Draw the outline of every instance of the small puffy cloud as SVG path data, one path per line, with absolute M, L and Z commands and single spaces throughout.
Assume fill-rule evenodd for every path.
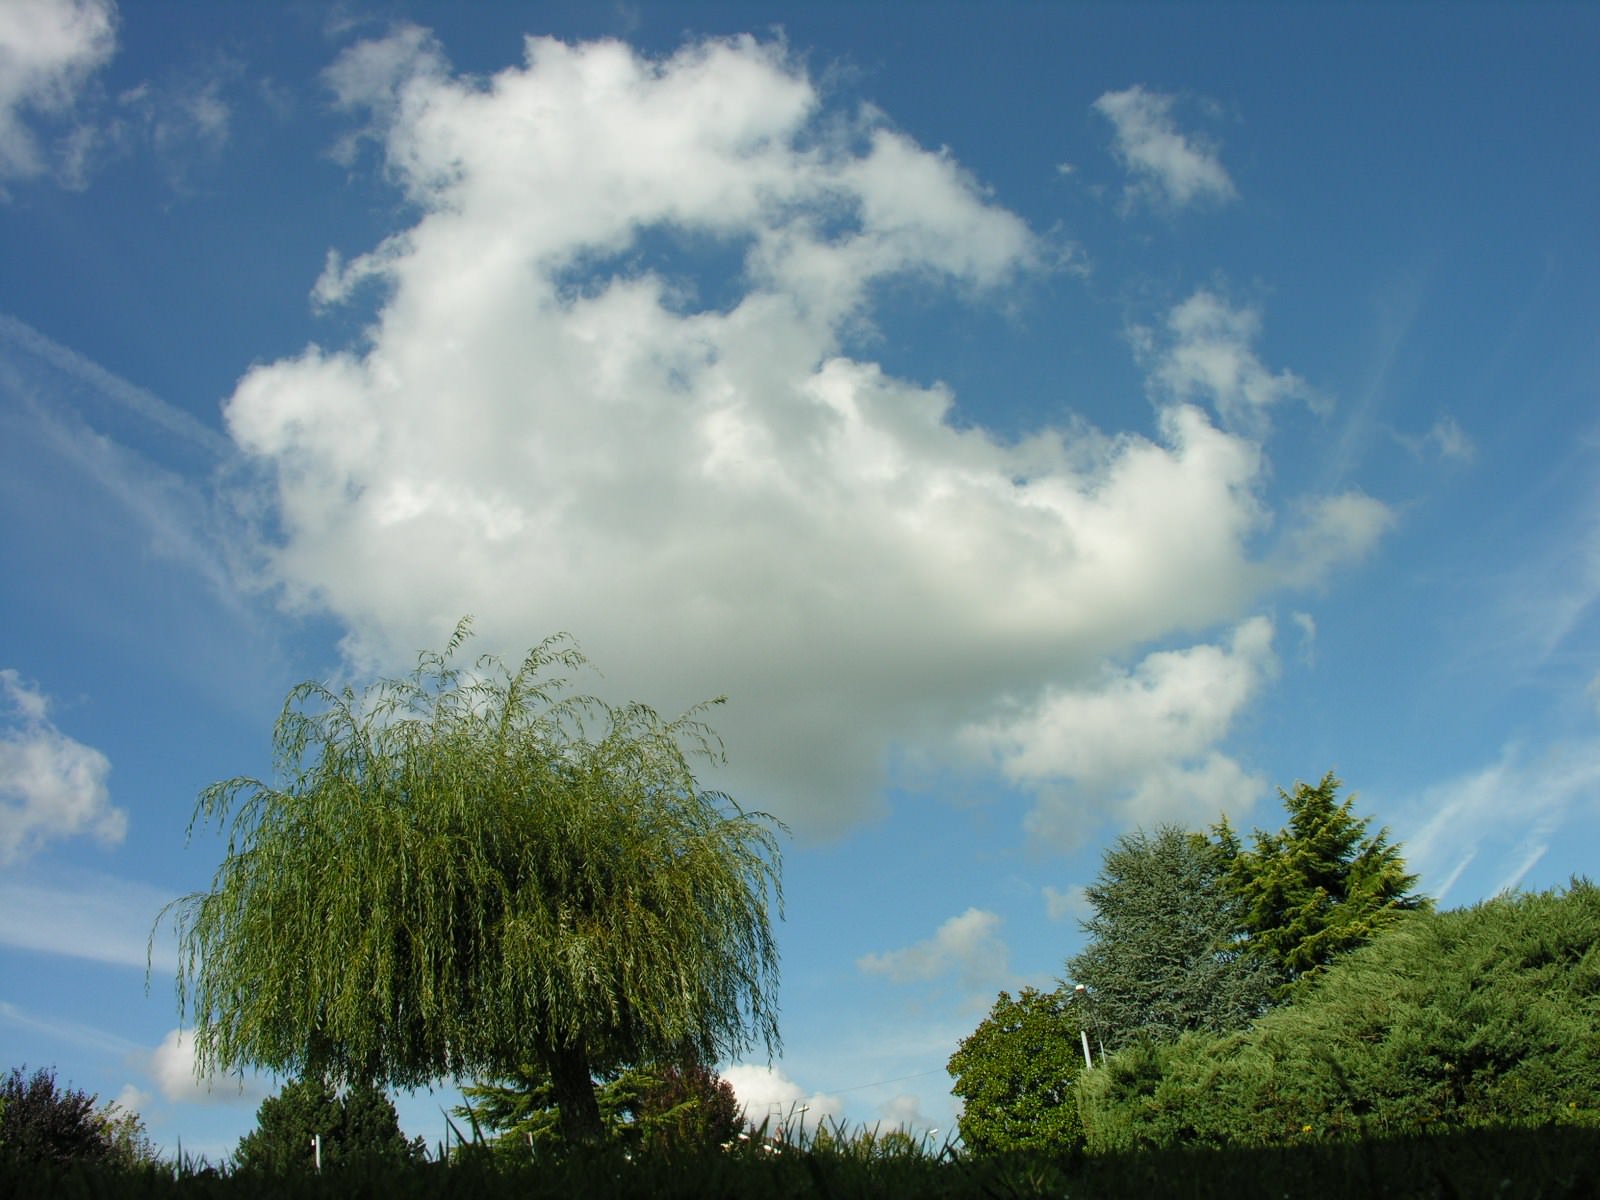
M 1083 885 L 1073 885 L 1063 890 L 1046 885 L 1042 890 L 1048 917 L 1053 921 L 1060 921 L 1069 919 L 1078 920 L 1087 916 L 1092 908 Z
M 148 1108 L 154 1098 L 152 1093 L 143 1090 L 132 1083 L 126 1083 L 111 1102 L 111 1107 L 118 1109 L 125 1113 L 139 1114 Z
M 264 1079 L 254 1076 L 197 1078 L 195 1052 L 192 1034 L 179 1028 L 168 1032 L 157 1047 L 144 1056 L 143 1067 L 161 1095 L 170 1102 L 213 1104 L 255 1103 L 269 1091 Z
M 768 1137 L 783 1129 L 792 1134 L 837 1122 L 843 1114 L 844 1104 L 838 1096 L 808 1091 L 789 1077 L 779 1067 L 748 1064 L 734 1064 L 720 1070 L 721 1077 L 731 1085 L 747 1118 L 758 1126 L 766 1121 Z
M 1201 289 L 1173 309 L 1159 334 L 1145 329 L 1134 330 L 1134 339 L 1148 365 L 1151 387 L 1164 400 L 1181 403 L 1210 402 L 1227 427 L 1258 434 L 1265 430 L 1270 409 L 1285 399 L 1300 399 L 1314 404 L 1315 398 L 1307 384 L 1289 371 L 1272 372 L 1261 363 L 1253 348 L 1262 331 L 1259 311 L 1251 307 L 1236 308 L 1212 291 Z
M 1115 807 L 1130 823 L 1191 820 L 1227 809 L 1236 813 L 1249 806 L 1263 789 L 1260 782 L 1214 748 L 1239 714 L 1277 670 L 1272 621 L 1258 615 L 1237 626 L 1228 642 L 1152 653 L 1131 670 L 1105 667 L 1096 683 L 1045 689 L 1030 702 L 1012 705 L 988 720 L 967 725 L 961 741 L 974 756 L 994 763 L 1010 781 L 1037 789 L 1041 799 L 1028 820 L 1030 829 L 1044 841 L 1063 846 L 1079 845 L 1094 830 L 1096 813 Z
M 55 119 L 69 116 L 86 81 L 110 59 L 115 50 L 116 8 L 109 0 L 9 0 L 0 6 L 0 179 L 37 177 L 48 169 L 47 155 L 29 121 L 29 116 Z M 67 133 L 64 143 L 67 158 L 74 157 L 73 134 Z
M 1095 101 L 1094 108 L 1113 124 L 1113 154 L 1133 178 L 1126 192 L 1129 200 L 1142 197 L 1175 209 L 1204 199 L 1221 203 L 1237 196 L 1233 182 L 1218 159 L 1216 146 L 1199 137 L 1179 131 L 1172 117 L 1175 97 L 1135 86 L 1120 92 L 1106 92 Z
M 1361 560 L 1394 524 L 1394 514 L 1388 506 L 1364 493 L 1353 491 L 1336 495 L 1311 498 L 1301 503 L 1298 520 L 1290 530 L 1279 552 L 1278 567 L 1284 581 L 1297 586 L 1310 586 L 1320 583 L 1335 569 Z
M 973 907 L 943 922 L 933 937 L 908 947 L 880 953 L 872 953 L 857 959 L 855 966 L 864 973 L 884 976 L 896 983 L 923 982 L 953 974 L 968 988 L 986 988 L 1005 977 L 1009 957 L 1007 947 L 998 933 L 1002 920 L 997 914 Z
M 1476 458 L 1477 450 L 1476 444 L 1451 415 L 1443 413 L 1425 433 L 1418 435 L 1395 433 L 1394 438 L 1416 458 L 1435 457 L 1447 462 L 1470 463 Z
M 902 1093 L 879 1105 L 880 1129 L 897 1129 L 912 1133 L 927 1130 L 932 1122 L 923 1114 L 920 1097 L 907 1093 Z
M 107 781 L 111 767 L 104 754 L 65 735 L 48 718 L 48 698 L 22 680 L 14 669 L 0 670 L 0 802 L 0 864 L 9 865 L 22 861 L 50 841 L 86 834 L 109 846 L 120 842 L 126 833 L 126 813 L 110 803 Z
M 1307 665 L 1313 664 L 1315 660 L 1317 629 L 1315 618 L 1309 613 L 1297 611 L 1291 614 L 1291 619 L 1300 632 L 1300 647 L 1298 655 L 1301 662 Z

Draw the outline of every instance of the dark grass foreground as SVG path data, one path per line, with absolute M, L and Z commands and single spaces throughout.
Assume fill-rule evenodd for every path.
M 599 1158 L 512 1164 L 490 1156 L 401 1168 L 352 1166 L 320 1175 L 278 1176 L 235 1174 L 164 1164 L 119 1171 L 82 1166 L 0 1169 L 0 1197 L 129 1198 L 371 1198 L 375 1200 L 432 1200 L 436 1198 L 712 1200 L 752 1197 L 841 1200 L 893 1197 L 1090 1200 L 1147 1197 L 1241 1200 L 1311 1197 L 1398 1200 L 1521 1200 L 1600 1197 L 1600 1132 L 1571 1128 L 1540 1130 L 1473 1131 L 1399 1140 L 1331 1142 L 1273 1149 L 1191 1150 L 1056 1159 L 1030 1156 L 976 1160 L 919 1150 L 869 1156 L 827 1150 L 721 1154 L 692 1160 Z

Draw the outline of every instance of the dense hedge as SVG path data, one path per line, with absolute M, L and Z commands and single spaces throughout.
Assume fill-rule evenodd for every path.
M 1348 1136 L 1393 1137 L 1444 1129 L 1562 1126 L 1600 1128 L 1600 887 L 1576 880 L 1563 892 L 1516 895 L 1449 912 L 1407 914 L 1373 943 L 1342 958 L 1290 1005 L 1264 1016 L 1248 1031 L 1222 1037 L 1189 1034 L 1175 1043 L 1134 1045 L 1109 1058 L 1103 1070 L 1085 1073 L 1079 1095 L 1089 1148 L 1096 1152 L 1202 1145 L 1260 1146 Z

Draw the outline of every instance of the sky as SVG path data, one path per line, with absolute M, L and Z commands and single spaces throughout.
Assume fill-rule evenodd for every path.
M 583 688 L 674 714 L 712 696 L 728 759 L 700 779 L 785 822 L 780 1056 L 723 1065 L 751 1110 L 950 1133 L 957 1110 L 944 1064 L 1004 988 L 1053 987 L 1082 943 L 1083 891 L 1117 836 L 1166 824 L 1278 828 L 1278 789 L 1334 771 L 1447 908 L 1592 872 L 1600 835 L 1600 465 L 1600 10 L 1591 5 L 510 4 L 0 0 L 0 1067 L 27 1066 L 140 1111 L 157 1145 L 220 1159 L 251 1126 L 271 1075 L 195 1080 L 163 905 L 209 885 L 225 849 L 214 829 L 187 831 L 199 789 L 233 775 L 271 776 L 270 727 L 294 684 L 402 674 L 471 613 L 475 650 L 512 656 L 566 631 L 595 665 Z M 449 1083 L 397 1097 L 406 1130 L 439 1143 L 454 1093 Z

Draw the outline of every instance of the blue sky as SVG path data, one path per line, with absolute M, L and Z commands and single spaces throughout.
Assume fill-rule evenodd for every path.
M 165 901 L 208 883 L 222 845 L 184 831 L 200 787 L 268 769 L 270 723 L 294 682 L 401 672 L 472 612 L 481 649 L 511 654 L 565 629 L 600 668 L 592 690 L 674 711 L 716 694 L 730 762 L 705 780 L 787 821 L 782 1057 L 728 1068 L 751 1105 L 949 1130 L 956 1113 L 943 1063 L 1003 988 L 1051 984 L 1080 943 L 1081 894 L 1111 839 L 1138 825 L 1278 825 L 1275 788 L 1336 770 L 1447 906 L 1593 871 L 1600 811 L 1600 91 L 1591 64 L 1600 18 L 1593 6 L 1449 6 L 211 4 L 9 0 L 0 17 L 0 1054 L 139 1109 L 158 1143 L 220 1157 L 250 1125 L 270 1079 L 194 1083 L 174 1002 L 172 942 L 158 935 L 146 990 L 146 935 Z M 400 1098 L 407 1129 L 438 1141 L 449 1089 Z

